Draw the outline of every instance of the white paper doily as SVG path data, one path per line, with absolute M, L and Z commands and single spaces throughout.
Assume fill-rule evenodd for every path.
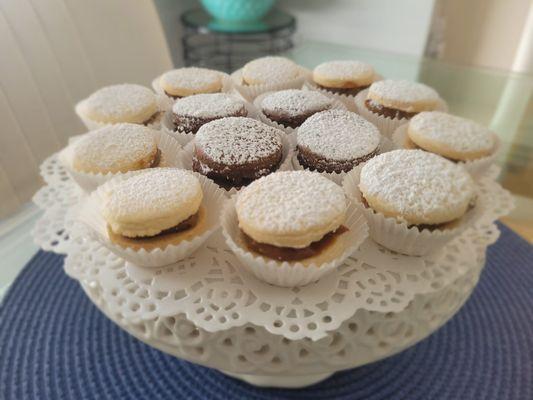
M 361 309 L 369 312 L 396 313 L 406 309 L 416 296 L 436 292 L 483 264 L 486 247 L 496 241 L 499 233 L 493 222 L 512 208 L 512 197 L 496 183 L 488 179 L 481 181 L 481 195 L 490 200 L 491 212 L 473 229 L 468 230 L 438 252 L 426 257 L 409 257 L 390 252 L 369 240 L 337 270 L 318 282 L 299 288 L 285 288 L 275 287 L 258 280 L 241 267 L 234 255 L 226 248 L 220 233 L 215 234 L 194 256 L 170 266 L 154 269 L 141 268 L 121 260 L 97 242 L 87 239 L 81 224 L 73 223 L 69 217 L 69 206 L 77 203 L 81 194 L 68 179 L 52 179 L 62 176 L 62 168 L 51 158 L 44 170 L 50 175 L 44 179 L 53 183 L 36 194 L 35 201 L 47 211 L 35 227 L 35 241 L 45 249 L 68 254 L 65 264 L 67 273 L 87 286 L 97 289 L 107 306 L 131 322 L 151 321 L 183 314 L 197 327 L 212 332 L 248 325 L 261 326 L 271 333 L 293 340 L 307 338 L 315 341 L 325 337 Z

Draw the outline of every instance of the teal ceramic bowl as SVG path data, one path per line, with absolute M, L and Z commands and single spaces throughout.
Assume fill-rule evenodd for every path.
M 224 21 L 251 21 L 261 19 L 273 6 L 276 0 L 200 0 L 207 12 L 215 18 Z

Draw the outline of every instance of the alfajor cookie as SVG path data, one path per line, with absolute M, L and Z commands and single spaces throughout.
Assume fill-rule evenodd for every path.
M 365 108 L 375 114 L 389 118 L 398 119 L 408 119 L 422 111 L 427 111 L 436 110 L 441 102 L 439 95 L 434 89 L 421 83 L 414 82 L 403 80 L 384 80 L 375 82 L 369 87 L 365 102 Z
M 174 126 L 175 124 L 176 131 L 184 133 L 196 133 L 201 126 L 214 120 L 226 117 L 246 116 L 248 113 L 244 102 L 235 96 L 223 93 L 215 93 L 211 94 L 200 94 L 190 96 L 176 100 L 172 108 Z
M 188 240 L 202 233 L 206 218 L 206 211 L 202 206 L 203 194 L 200 182 L 191 172 L 173 168 L 155 168 L 131 176 L 107 187 L 101 195 L 101 205 L 102 215 L 107 223 L 109 237 L 112 242 L 121 246 L 136 249 L 145 249 L 164 248 L 170 244 L 177 244 L 184 240 Z
M 437 155 L 420 150 L 395 150 L 377 156 L 368 161 L 361 169 L 359 187 L 364 205 L 387 217 L 391 217 L 410 226 L 433 229 L 444 229 L 451 223 L 460 219 L 472 205 L 475 199 L 475 188 L 473 180 L 463 167 Z
M 329 110 L 317 113 L 306 120 L 297 131 L 297 139 L 298 161 L 305 168 L 320 172 L 337 173 L 349 171 L 360 163 L 370 159 L 378 153 L 381 137 L 377 128 L 372 124 L 353 112 L 342 110 Z
M 94 174 L 121 173 L 159 166 L 161 154 L 156 141 L 156 131 L 142 125 L 126 123 L 108 125 L 84 135 L 72 145 L 71 156 L 72 167 L 75 171 Z
M 119 84 L 104 87 L 91 94 L 88 98 L 79 103 L 77 110 L 81 117 L 102 124 L 113 124 L 123 122 L 141 124 L 150 124 L 156 121 L 160 113 L 157 98 L 154 92 L 143 86 L 135 84 Z
M 243 117 L 229 117 L 215 120 L 204 125 L 199 129 L 194 139 L 194 152 L 192 162 L 193 170 L 202 174 L 213 180 L 221 186 L 227 189 L 244 186 L 257 179 L 274 171 L 280 166 L 283 155 L 283 146 L 281 138 L 284 133 L 279 130 L 254 119 Z
M 495 150 L 496 142 L 496 136 L 490 130 L 479 124 L 471 120 L 441 112 L 434 111 L 430 112 L 422 112 L 413 117 L 409 122 L 407 128 L 406 147 L 416 147 L 442 156 L 455 161 L 469 161 L 478 159 L 492 155 Z
M 250 251 L 280 261 L 293 261 L 316 257 L 329 250 L 339 236 L 347 230 L 343 226 L 346 216 L 347 202 L 342 188 L 321 175 L 306 171 L 286 171 L 275 173 L 257 180 L 241 191 L 238 195 L 235 206 L 239 227 L 243 236 L 243 240 Z
M 204 68 L 192 67 L 186 67 L 169 71 L 161 75 L 159 79 L 159 85 L 164 92 L 169 96 L 175 98 L 179 98 L 189 96 L 196 94 L 221 92 L 223 84 L 223 75 L 219 71 Z
M 292 80 L 298 78 L 301 74 L 300 67 L 295 63 L 287 58 L 276 56 L 266 56 L 249 62 L 242 68 L 242 79 L 244 84 L 249 85 L 265 85 L 276 84 Z
M 364 89 L 369 87 L 376 79 L 376 74 L 372 66 L 363 62 L 346 60 L 340 61 L 331 61 L 323 63 L 314 68 L 313 73 L 313 81 L 321 88 L 336 94 L 342 94 L 354 96 Z
M 306 90 L 293 89 L 289 89 L 271 93 L 264 96 L 261 100 L 260 104 L 261 112 L 269 119 L 285 127 L 296 128 L 302 124 L 305 120 L 317 112 L 326 110 L 331 108 L 334 103 L 332 99 L 318 92 Z

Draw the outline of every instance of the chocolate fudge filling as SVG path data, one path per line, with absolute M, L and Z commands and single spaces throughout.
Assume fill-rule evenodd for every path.
M 234 113 L 226 115 L 221 116 L 201 118 L 199 117 L 184 116 L 176 114 L 173 114 L 173 120 L 174 126 L 176 131 L 181 132 L 193 133 L 194 134 L 198 131 L 201 126 L 215 120 L 226 117 L 243 117 L 247 116 L 247 111 L 244 105 L 241 109 Z
M 392 108 L 386 107 L 382 105 L 376 103 L 370 99 L 366 99 L 364 104 L 368 110 L 381 116 L 393 119 L 410 119 L 415 115 L 419 112 L 408 112 Z
M 223 171 L 209 170 L 209 166 L 204 165 L 195 155 L 192 162 L 192 167 L 193 171 L 201 173 L 214 181 L 218 185 L 228 191 L 234 188 L 239 189 L 249 184 L 260 177 L 265 176 L 277 170 L 281 164 L 281 160 L 275 165 L 269 168 L 263 168 L 257 169 L 249 166 L 253 164 L 243 167 L 235 166 L 225 168 L 226 173 L 222 172 Z
M 352 88 L 338 88 L 328 87 L 321 85 L 317 84 L 318 87 L 332 93 L 337 94 L 353 96 L 355 96 L 360 92 L 368 88 L 369 88 L 370 85 L 363 86 Z
M 324 111 L 330 107 L 318 110 L 314 110 L 310 112 L 300 115 L 291 117 L 278 114 L 269 113 L 264 110 L 262 112 L 270 119 L 284 126 L 284 127 L 297 128 L 308 118 L 320 111 Z
M 297 157 L 299 162 L 303 167 L 312 171 L 332 173 L 336 173 L 347 172 L 351 170 L 360 163 L 365 162 L 378 154 L 379 148 L 377 148 L 372 152 L 362 157 L 352 160 L 332 160 L 319 156 L 303 146 L 297 146 L 298 152 Z
M 332 245 L 336 238 L 349 230 L 347 227 L 341 225 L 337 230 L 327 233 L 321 240 L 311 243 L 308 247 L 302 248 L 279 247 L 263 243 L 259 243 L 241 231 L 246 245 L 250 250 L 272 259 L 280 261 L 296 261 L 301 260 L 315 256 L 319 254 Z
M 201 173 L 214 181 L 220 186 L 227 190 L 244 186 L 261 177 L 269 174 L 277 170 L 281 164 L 283 155 L 281 147 L 270 154 L 254 161 L 238 165 L 227 165 L 213 160 L 200 149 L 197 146 L 192 161 L 192 167 L 193 171 Z

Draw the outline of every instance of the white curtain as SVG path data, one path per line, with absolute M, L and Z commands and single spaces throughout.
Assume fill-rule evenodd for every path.
M 84 131 L 73 110 L 73 105 L 99 87 L 111 83 L 133 82 L 148 85 L 153 77 L 171 67 L 170 57 L 158 15 L 150 0 L 1 0 L 0 5 L 0 218 L 12 213 L 29 200 L 41 183 L 38 173 L 39 164 L 49 155 L 62 147 L 70 136 Z

